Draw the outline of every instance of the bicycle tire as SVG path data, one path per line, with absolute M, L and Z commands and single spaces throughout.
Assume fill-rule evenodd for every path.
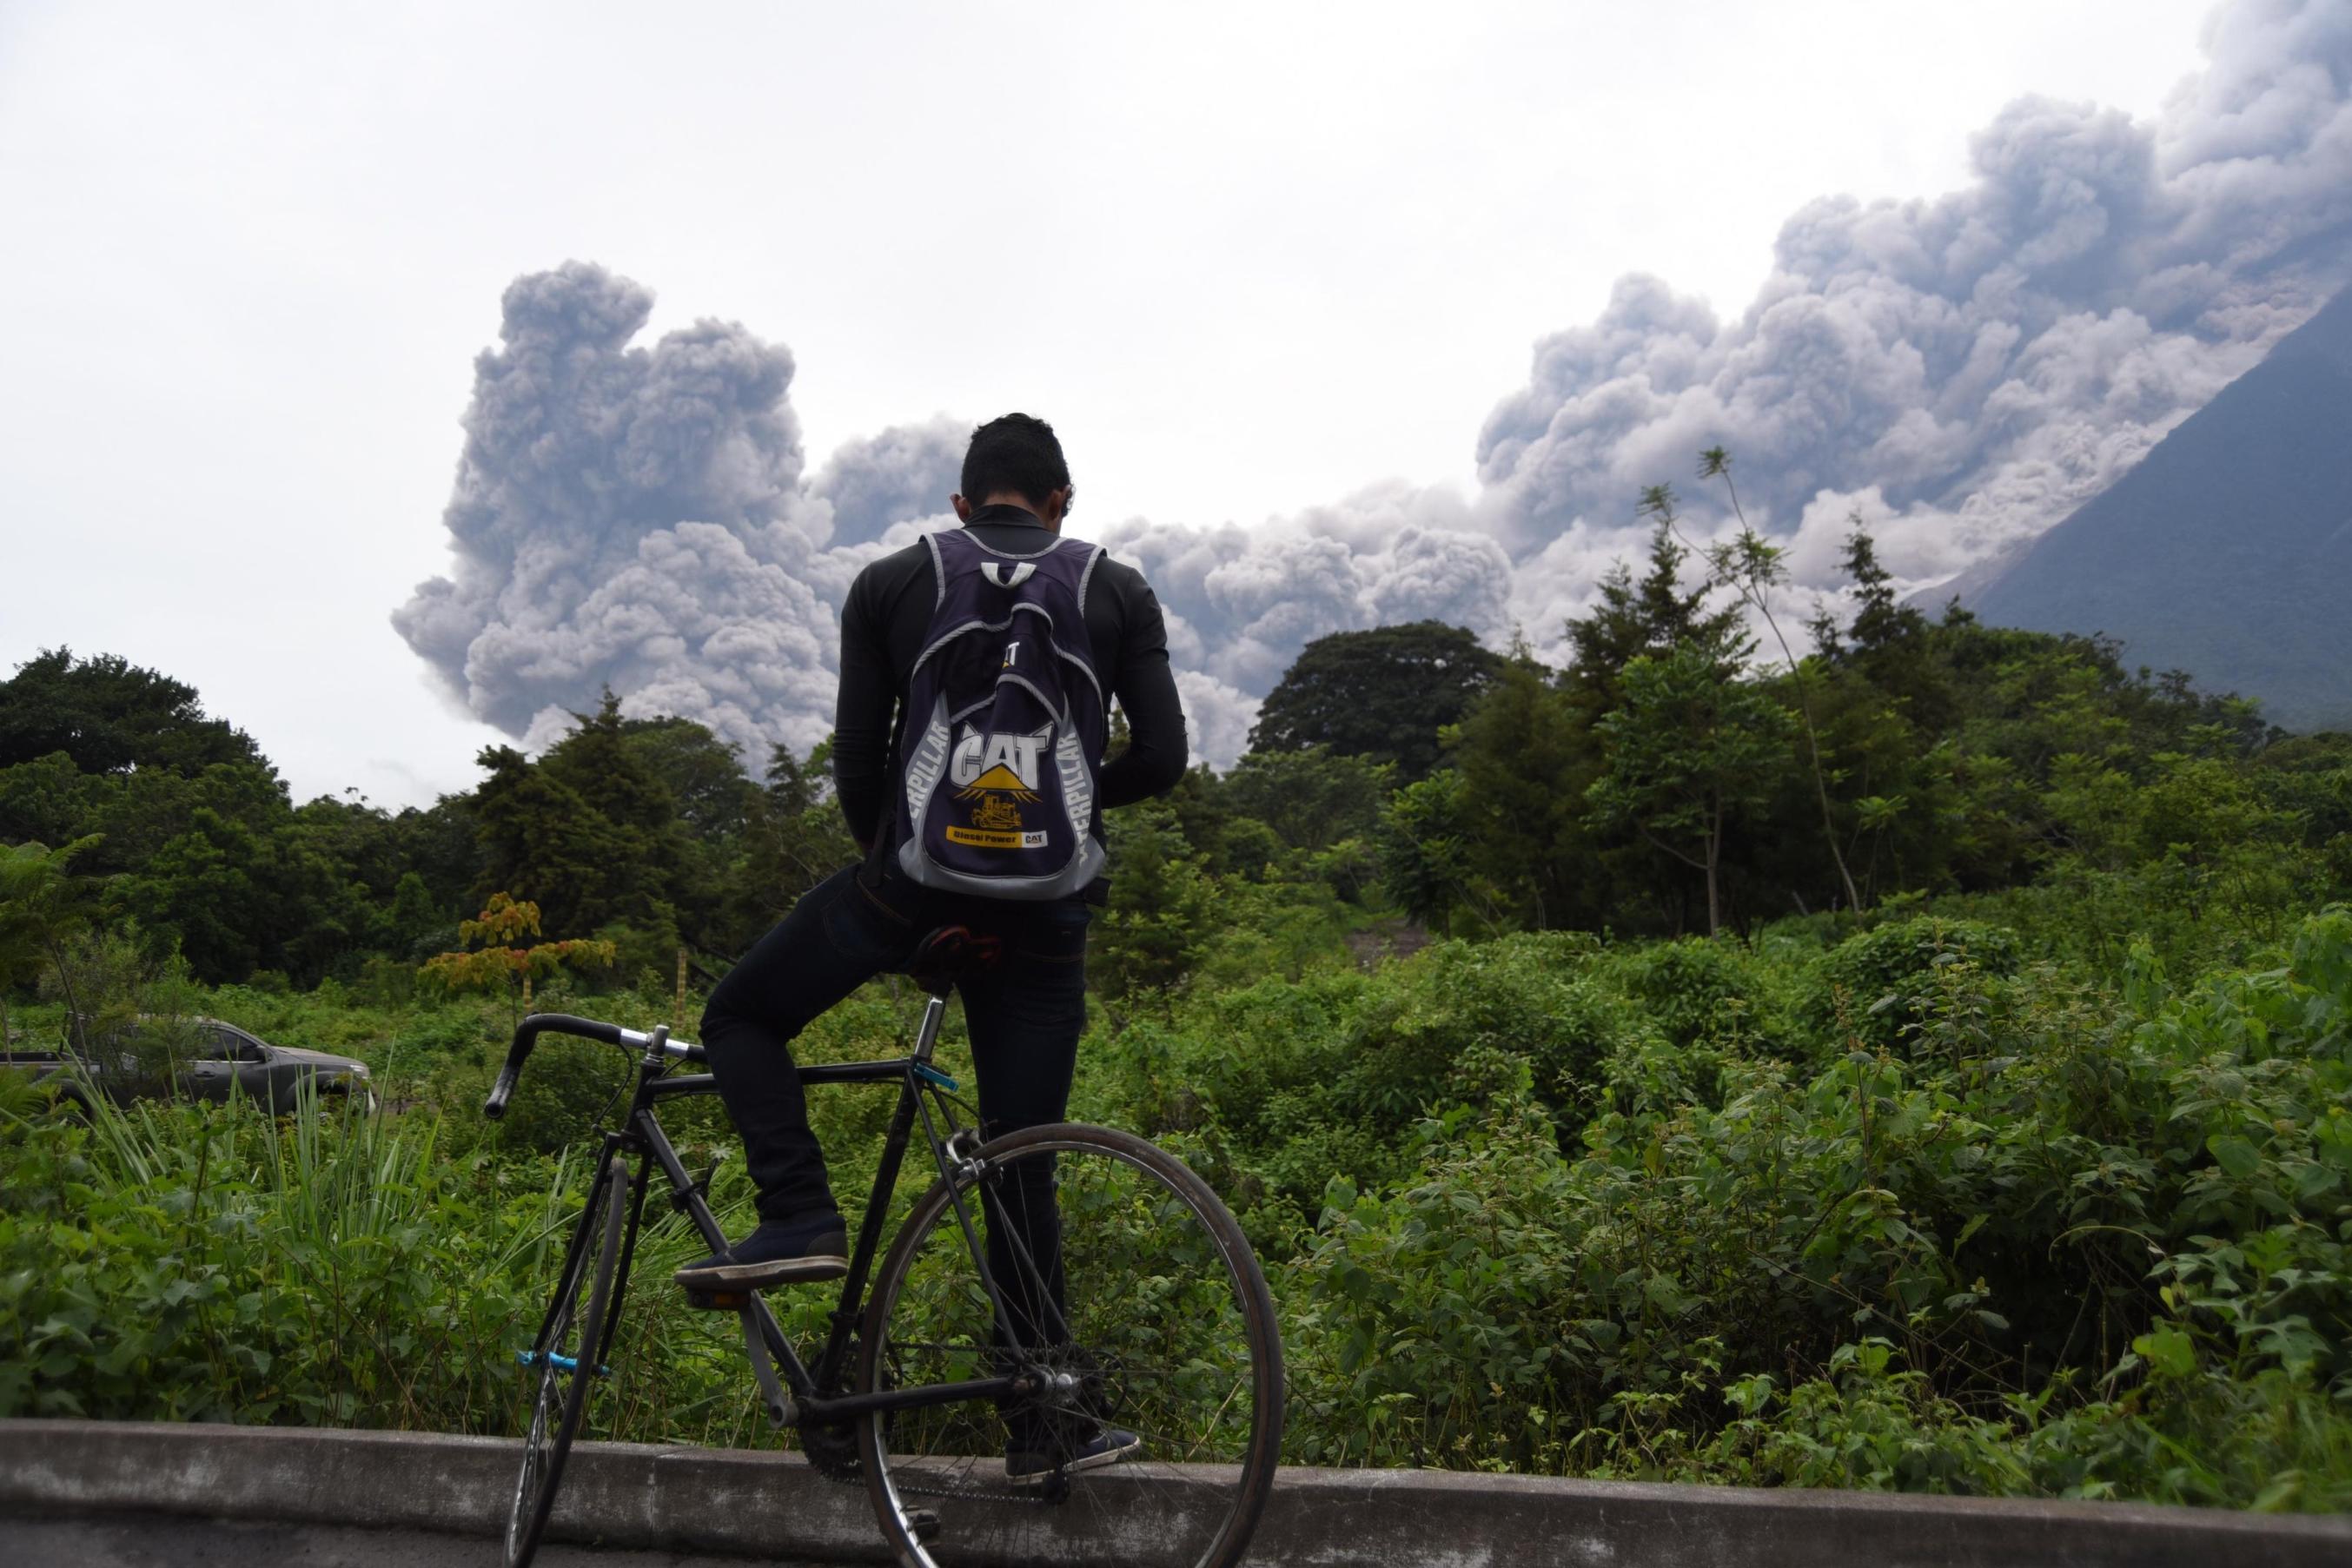
M 976 1229 L 1021 1192 L 1022 1172 L 1046 1171 L 1061 1220 L 1060 1260 L 1068 1285 L 1059 1343 L 1023 1358 L 1029 1369 L 1059 1370 L 1084 1393 L 1014 1404 L 972 1401 L 864 1417 L 858 1424 L 861 1466 L 879 1523 L 902 1568 L 960 1568 L 982 1563 L 1118 1562 L 1189 1568 L 1231 1568 L 1245 1549 L 1274 1479 L 1283 1419 L 1282 1352 L 1271 1294 L 1244 1236 L 1214 1192 L 1181 1161 L 1138 1136 L 1110 1129 L 1060 1123 L 1022 1130 L 984 1145 L 976 1154 L 991 1195 L 975 1206 L 971 1169 L 933 1186 L 908 1215 L 878 1273 L 861 1325 L 856 1382 L 863 1392 L 995 1375 L 1008 1360 L 993 1343 L 992 1313 L 952 1197 L 961 1197 Z M 1121 1427 L 1143 1437 L 1139 1453 L 1096 1469 L 1051 1469 L 1042 1485 L 1015 1486 L 1003 1457 L 1016 1423 L 1028 1432 L 1058 1427 L 1064 1456 L 1077 1432 Z M 1051 1270 L 1023 1250 L 1016 1262 L 1029 1302 L 1045 1300 L 1038 1283 Z
M 596 1356 L 607 1340 L 607 1322 L 628 1213 L 630 1178 L 624 1160 L 614 1155 L 599 1174 L 582 1213 L 583 1245 L 575 1249 L 551 1305 L 551 1319 L 539 1358 L 540 1379 L 505 1539 L 505 1568 L 528 1568 L 541 1542 L 572 1443 L 582 1422 L 588 1389 L 596 1378 Z M 582 1288 L 587 1291 L 584 1311 L 580 1310 Z M 560 1355 L 574 1363 L 567 1369 L 556 1357 Z

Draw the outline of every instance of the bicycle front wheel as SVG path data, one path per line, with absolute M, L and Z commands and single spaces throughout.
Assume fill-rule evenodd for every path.
M 623 1160 L 616 1155 L 608 1160 L 594 1182 L 544 1327 L 526 1363 L 538 1374 L 536 1393 L 505 1542 L 506 1568 L 524 1568 L 533 1558 L 548 1519 L 570 1447 L 581 1424 L 588 1390 L 600 1373 L 595 1362 L 604 1344 L 627 1218 L 630 1178 Z
M 1142 1139 L 1110 1129 L 1051 1124 L 990 1142 L 951 1184 L 937 1183 L 908 1216 L 877 1276 L 862 1326 L 858 1385 L 869 1392 L 1014 1375 L 1028 1391 L 1000 1401 L 966 1401 L 869 1416 L 859 1424 L 864 1472 L 882 1528 L 905 1568 L 967 1568 L 981 1563 L 1119 1563 L 1188 1568 L 1230 1568 L 1244 1549 L 1272 1484 L 1283 1418 L 1283 1361 L 1271 1296 L 1242 1231 L 1211 1189 L 1182 1163 Z M 998 1325 L 991 1279 L 1012 1322 L 1011 1341 Z M 967 1235 L 983 1239 L 984 1270 Z

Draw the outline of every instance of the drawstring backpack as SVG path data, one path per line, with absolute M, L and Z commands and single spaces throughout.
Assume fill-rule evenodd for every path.
M 921 886 L 1012 900 L 1047 900 L 1079 892 L 1101 873 L 1104 853 L 1092 833 L 1097 779 L 1108 732 L 1107 701 L 1092 662 L 1084 613 L 1088 582 L 1104 552 L 1099 546 L 1060 537 L 1036 554 L 1019 555 L 991 549 L 964 528 L 927 534 L 938 581 L 938 602 L 909 681 L 908 723 L 897 808 L 899 867 Z

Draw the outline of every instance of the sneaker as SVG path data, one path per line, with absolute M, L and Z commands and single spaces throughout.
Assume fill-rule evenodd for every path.
M 783 1283 L 841 1278 L 847 1270 L 845 1224 L 838 1214 L 826 1213 L 787 1221 L 767 1220 L 725 1253 L 704 1258 L 677 1270 L 673 1278 L 682 1286 L 698 1291 L 759 1290 Z
M 1003 1462 L 1006 1479 L 1013 1485 L 1037 1485 L 1047 1481 L 1058 1469 L 1068 1474 L 1111 1465 L 1139 1451 L 1142 1439 L 1135 1433 L 1113 1427 L 1097 1427 L 1095 1436 L 1065 1457 L 1024 1448 L 1008 1447 Z

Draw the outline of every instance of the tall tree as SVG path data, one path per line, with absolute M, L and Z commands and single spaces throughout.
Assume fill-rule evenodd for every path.
M 1320 852 L 1347 838 L 1370 839 L 1389 791 L 1391 768 L 1363 757 L 1337 755 L 1321 747 L 1295 751 L 1266 751 L 1251 753 L 1223 779 L 1223 804 L 1229 811 L 1265 823 L 1289 849 Z
M 1408 782 L 1427 776 L 1441 757 L 1437 730 L 1460 720 L 1476 695 L 1490 685 L 1501 661 L 1468 631 L 1433 620 L 1402 625 L 1334 633 L 1308 643 L 1264 703 L 1251 735 L 1251 751 L 1283 751 L 1323 745 L 1338 754 L 1395 763 L 1401 779 Z
M 1478 933 L 1492 935 L 1501 923 L 1495 891 L 1474 866 L 1475 831 L 1465 809 L 1462 775 L 1454 768 L 1442 768 L 1392 794 L 1385 810 L 1379 839 L 1382 883 L 1410 917 L 1452 936 L 1465 935 L 1456 918 L 1466 915 Z
M 37 842 L 0 848 L 0 1051 L 7 1041 L 6 992 L 45 962 L 52 966 L 68 1005 L 68 1030 L 77 1047 L 82 1046 L 83 1011 L 64 952 L 66 945 L 91 925 L 100 909 L 95 882 L 70 871 L 70 862 L 96 844 L 96 838 L 86 838 L 52 849 Z
M 1725 668 L 1717 651 L 1687 642 L 1663 657 L 1645 655 L 1631 662 L 1622 673 L 1622 706 L 1599 721 L 1605 746 L 1605 768 L 1588 794 L 1601 821 L 1625 825 L 1662 853 L 1702 873 L 1711 936 L 1724 924 L 1722 884 L 1727 839 L 1768 803 L 1787 757 L 1786 712 L 1753 685 Z
M 222 721 L 205 716 L 195 688 L 110 653 L 77 661 L 68 647 L 43 651 L 18 667 L 13 678 L 0 685 L 0 768 L 64 752 L 84 774 L 121 774 L 135 768 L 164 768 L 190 775 L 215 763 L 268 764 L 249 737 Z
M 828 739 L 802 759 L 782 743 L 773 747 L 763 789 L 755 790 L 740 841 L 740 851 L 726 880 L 726 891 L 711 929 L 698 937 L 701 945 L 731 954 L 744 950 L 807 891 L 856 859 L 858 852 L 832 798 L 828 766 L 831 743 Z
M 1573 702 L 1520 642 L 1493 685 L 1459 726 L 1453 753 L 1461 777 L 1460 808 L 1473 830 L 1471 860 L 1484 880 L 1512 896 L 1521 923 L 1539 928 L 1597 923 L 1605 912 L 1597 905 L 1585 793 L 1598 774 L 1597 747 Z
M 760 786 L 745 771 L 744 760 L 733 747 L 701 724 L 683 718 L 623 719 L 618 727 L 628 749 L 667 789 L 675 814 L 698 838 L 709 841 L 728 841 L 743 831 Z
M 509 747 L 485 747 L 477 759 L 490 774 L 476 792 L 475 814 L 481 859 L 477 880 L 484 899 L 501 890 L 539 907 L 551 929 L 567 934 L 593 930 L 622 913 L 614 895 L 616 883 L 629 874 L 630 841 L 580 794 Z
M 1859 912 L 1862 897 L 1845 859 L 1829 795 L 1829 768 L 1823 758 L 1808 671 L 1792 650 L 1771 604 L 1771 590 L 1787 582 L 1787 570 L 1780 550 L 1766 542 L 1748 523 L 1738 499 L 1728 453 L 1718 445 L 1701 454 L 1700 476 L 1722 479 L 1740 525 L 1738 537 L 1710 552 L 1716 579 L 1732 584 L 1766 623 L 1782 654 L 1795 693 L 1820 817 L 1822 841 L 1838 876 L 1849 912 Z M 1671 491 L 1661 486 L 1656 490 L 1671 515 Z
M 1947 672 L 1934 656 L 1930 623 L 1919 610 L 1900 601 L 1892 576 L 1876 557 L 1874 543 L 1858 510 L 1849 517 L 1852 525 L 1843 557 L 1843 568 L 1855 588 L 1855 610 L 1843 643 L 1827 650 L 1833 661 L 1849 665 L 1905 709 L 1906 716 L 1925 733 L 1939 733 L 1954 719 L 1954 696 Z
M 1619 674 L 1635 657 L 1666 653 L 1685 642 L 1706 647 L 1727 646 L 1738 636 L 1740 616 L 1737 604 L 1709 609 L 1715 585 L 1704 580 L 1685 589 L 1682 570 L 1690 553 L 1675 538 L 1672 515 L 1654 515 L 1646 571 L 1637 583 L 1629 566 L 1621 560 L 1601 581 L 1599 601 L 1589 614 L 1567 623 L 1572 660 L 1560 683 L 1577 706 L 1591 719 L 1617 706 Z
M 1108 817 L 1107 842 L 1113 868 L 1109 903 L 1093 924 L 1089 963 L 1096 987 L 1106 1000 L 1120 1004 L 1150 993 L 1161 998 L 1192 973 L 1215 919 L 1210 882 L 1165 804 L 1149 800 Z
M 86 831 L 124 781 L 117 777 L 82 773 L 67 753 L 56 752 L 10 767 L 0 767 L 0 845 L 30 841 L 59 843 Z
M 646 835 L 649 846 L 677 820 L 678 801 L 671 788 L 648 762 L 645 747 L 632 743 L 623 726 L 617 697 L 607 687 L 595 714 L 573 714 L 578 727 L 549 748 L 539 766 L 550 779 L 572 789 L 612 826 Z

